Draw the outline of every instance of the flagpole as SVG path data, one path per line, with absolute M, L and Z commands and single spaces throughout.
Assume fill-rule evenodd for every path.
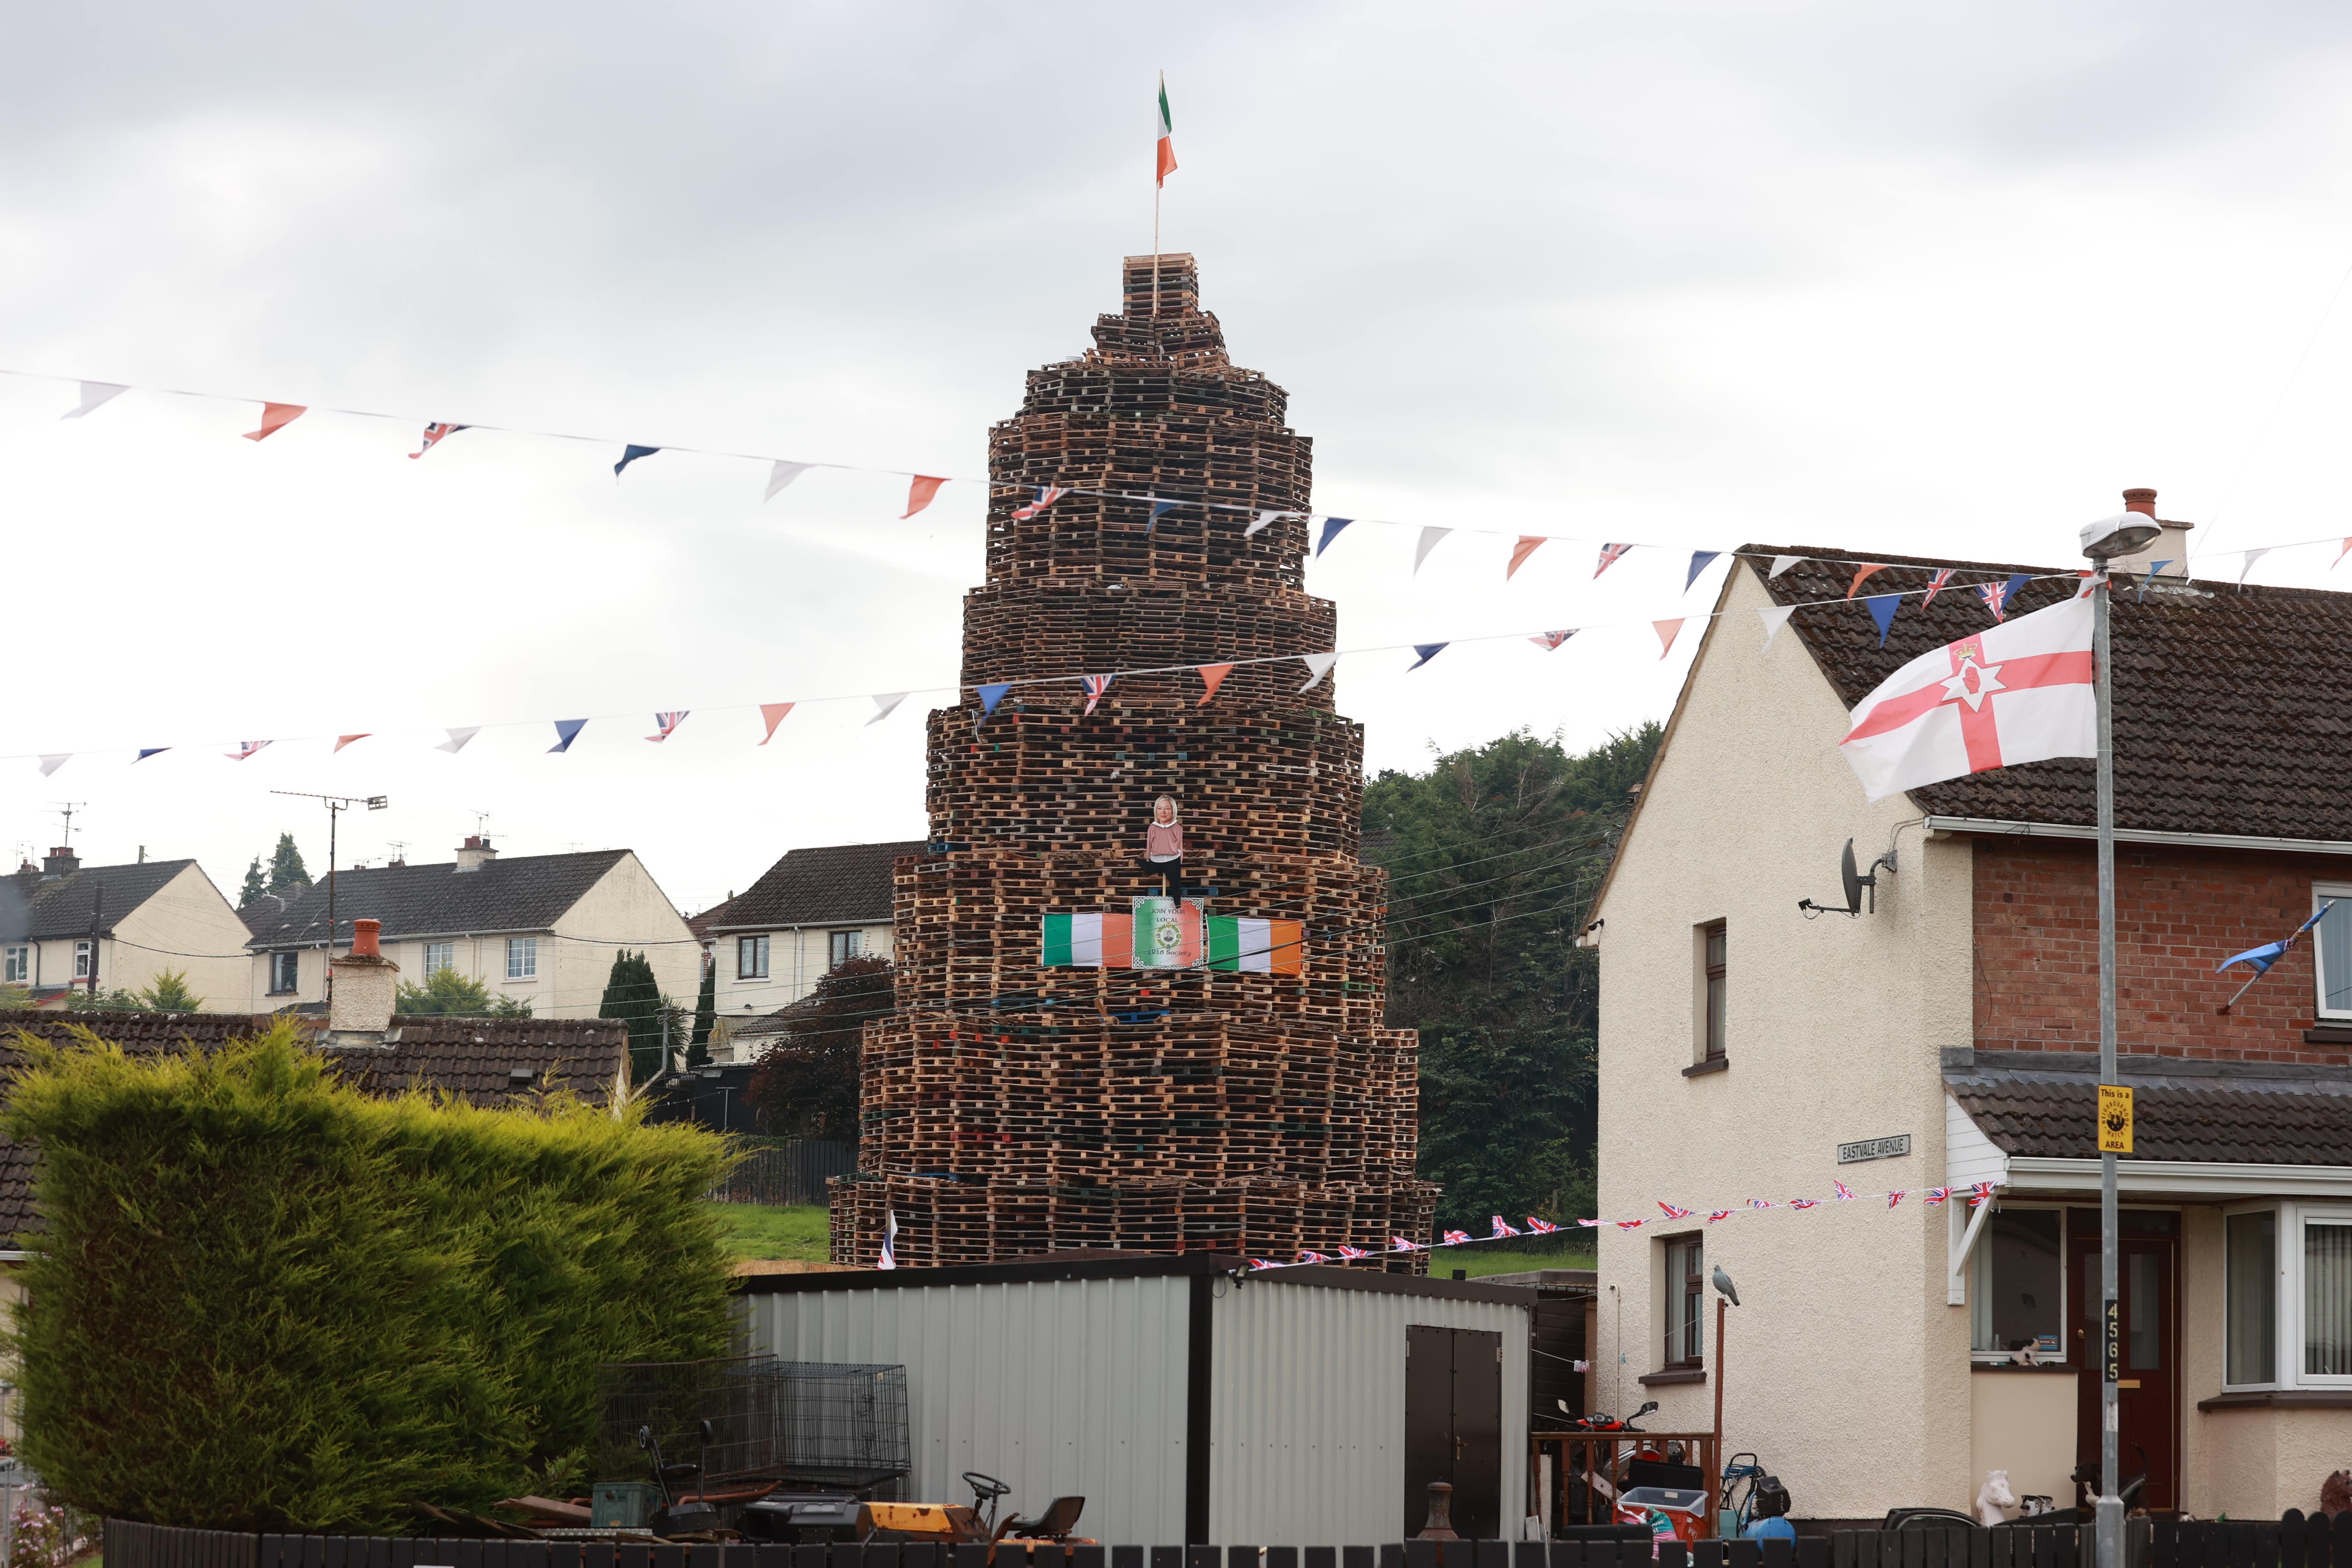
M 1151 316 L 1156 319 L 1160 303 L 1160 212 L 1164 179 L 1159 169 L 1157 144 L 1155 141 L 1155 177 Z M 1164 68 L 1159 74 L 1160 102 L 1165 100 Z
M 2110 641 L 2110 602 L 2105 554 L 2094 554 L 2094 645 L 2096 737 L 2096 829 L 2099 934 L 2099 1083 L 2104 1086 L 2118 1085 L 2116 937 L 2115 797 Z M 2100 1489 L 2095 1509 L 2095 1542 L 2097 1568 L 2124 1568 L 2123 1543 L 2124 1508 L 2119 1494 L 2118 1154 L 2104 1150 L 2101 1156 L 2100 1401 L 2101 1440 Z

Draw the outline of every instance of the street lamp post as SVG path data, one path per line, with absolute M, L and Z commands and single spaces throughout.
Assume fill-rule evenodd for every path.
M 2109 561 L 2138 552 L 2160 532 L 2152 517 L 2130 511 L 2085 526 L 2080 533 L 2084 553 L 2094 563 L 2094 647 L 2096 742 L 2096 850 L 2099 937 L 2099 1081 L 2102 1086 L 2118 1085 L 2115 897 L 2115 804 L 2110 642 L 2111 595 L 2106 580 Z M 2097 1568 L 2123 1568 L 2124 1507 L 2119 1495 L 2118 1174 L 2116 1152 L 2101 1152 L 2100 1417 L 2101 1425 L 2100 1490 L 2095 1507 L 2095 1540 Z

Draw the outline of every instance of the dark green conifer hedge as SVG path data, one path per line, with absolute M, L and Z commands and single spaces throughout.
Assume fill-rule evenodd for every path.
M 26 1300 L 16 1335 L 24 1454 L 59 1500 L 110 1516 L 211 1528 L 400 1531 L 415 1500 L 478 1510 L 517 1491 L 536 1469 L 593 1444 L 595 1365 L 723 1354 L 728 1336 L 728 1258 L 701 1200 L 729 1160 L 720 1142 L 687 1126 L 649 1127 L 584 1104 L 491 1111 L 423 1095 L 372 1100 L 345 1086 L 289 1025 L 215 1052 L 134 1060 L 97 1041 L 55 1050 L 19 1039 L 26 1061 L 5 1116 L 10 1136 L 38 1147 L 42 1232 L 25 1238 Z

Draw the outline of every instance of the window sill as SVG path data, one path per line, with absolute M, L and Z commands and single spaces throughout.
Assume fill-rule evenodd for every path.
M 1637 1378 L 1637 1383 L 1648 1386 L 1702 1384 L 1706 1381 L 1706 1373 L 1704 1368 L 1681 1368 L 1643 1374 Z
M 1972 1372 L 1981 1373 L 2055 1373 L 2074 1375 L 2078 1369 L 2063 1363 L 2042 1363 L 2023 1364 L 2005 1361 L 1998 1362 L 1979 1361 L 1972 1363 Z
M 1728 1070 L 1728 1057 L 1711 1058 L 1681 1069 L 1682 1075 L 1688 1079 Z
M 2201 1412 L 2250 1408 L 2352 1408 L 2352 1388 L 2252 1391 L 2225 1394 L 2199 1402 L 2197 1408 Z
M 2321 1024 L 2304 1032 L 2303 1039 L 2305 1044 L 2321 1046 L 2335 1045 L 2352 1046 L 2352 1024 Z

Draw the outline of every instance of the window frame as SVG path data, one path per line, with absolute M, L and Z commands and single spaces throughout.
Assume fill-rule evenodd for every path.
M 1665 1372 L 1703 1371 L 1706 1367 L 1706 1251 L 1704 1232 L 1696 1230 L 1658 1237 L 1661 1317 L 1659 1322 L 1660 1370 Z M 1694 1259 L 1690 1271 L 1677 1277 L 1675 1260 L 1686 1248 Z M 1687 1353 L 1676 1355 L 1674 1341 L 1679 1330 Z M 1689 1316 L 1685 1321 L 1676 1317 L 1677 1302 L 1686 1305 Z
M 96 942 L 94 939 L 76 939 L 74 950 L 74 980 L 79 981 L 89 980 L 94 976 L 97 965 Z
M 1697 983 L 1696 1011 L 1698 1027 L 1695 1059 L 1699 1065 L 1727 1061 L 1727 919 L 1717 919 L 1696 927 Z M 1720 963 L 1713 956 L 1717 942 L 1722 942 L 1724 957 Z
M 456 941 L 436 942 L 428 941 L 421 944 L 423 949 L 423 976 L 428 984 L 434 974 L 443 969 L 456 970 Z M 440 962 L 436 963 L 436 954 L 440 955 Z
M 766 981 L 772 977 L 772 935 L 768 934 L 738 935 L 736 978 L 740 981 L 749 980 Z M 746 965 L 746 952 L 751 954 L 750 967 Z
M 33 944 L 28 942 L 0 947 L 0 984 L 31 986 L 34 983 L 35 963 Z M 19 971 L 11 974 L 10 970 Z
M 506 939 L 506 980 L 536 980 L 537 937 L 509 937 Z
M 2217 1315 L 2220 1341 L 2221 1387 L 2226 1392 L 2268 1391 L 2294 1386 L 2284 1376 L 2292 1332 L 2288 1310 L 2291 1286 L 2299 1287 L 2299 1271 L 2288 1269 L 2288 1205 L 2275 1202 L 2224 1205 L 2221 1215 L 2222 1227 L 2221 1259 L 2222 1310 Z M 2230 1378 L 2229 1351 L 2230 1318 L 2229 1226 L 2233 1218 L 2265 1214 L 2273 1215 L 2273 1232 L 2272 1375 L 2269 1379 L 2233 1382 Z
M 2341 1227 L 2352 1227 L 2352 1205 L 2337 1203 L 2316 1202 L 2284 1205 L 2293 1213 L 2294 1289 L 2291 1300 L 2283 1302 L 2284 1315 L 2294 1328 L 2291 1344 L 2294 1386 L 2317 1389 L 2352 1388 L 2352 1370 L 2338 1373 L 2315 1373 L 2305 1371 L 2306 1337 L 2305 1259 L 2306 1230 L 2314 1222 Z
M 274 995 L 299 994 L 299 950 L 272 950 L 268 954 L 268 987 L 266 994 Z M 281 975 L 281 970 L 290 970 L 290 975 Z M 291 980 L 289 984 L 280 984 L 281 978 Z
M 2315 927 L 2311 934 L 2314 974 L 2314 1002 L 2315 1020 L 2352 1020 L 2352 1007 L 2330 1008 L 2327 1005 L 2328 985 L 2320 931 Z M 2341 903 L 2343 910 L 2330 914 L 2330 920 L 2340 918 L 2352 919 L 2352 883 L 2315 881 L 2312 886 L 2312 910 L 2315 913 L 2322 902 L 2334 899 Z
M 2011 1201 L 1996 1197 L 1993 1201 L 1994 1215 L 2003 1210 L 2055 1212 L 2058 1216 L 2058 1352 L 2045 1357 L 2037 1348 L 2036 1360 L 2039 1364 L 2071 1366 L 2075 1364 L 2069 1352 L 2068 1303 L 2071 1300 L 2071 1250 L 2066 1202 L 2058 1200 Z M 1974 1347 L 1974 1317 L 1981 1292 L 1990 1293 L 1991 1226 L 1994 1215 L 1989 1214 L 1966 1262 L 1967 1307 L 1970 1314 L 1971 1365 L 2011 1365 L 2013 1352 L 1979 1350 Z M 1969 1215 L 1957 1192 L 1951 1206 L 1954 1223 L 1964 1226 Z
M 2274 1199 L 2228 1205 L 2223 1207 L 2222 1268 L 2224 1298 L 2222 1313 L 2218 1314 L 2221 1387 L 2226 1393 L 2352 1389 L 2352 1373 L 2315 1373 L 2305 1371 L 2306 1318 L 2305 1258 L 2305 1231 L 2310 1223 L 2352 1226 L 2352 1204 L 2326 1199 L 2305 1201 Z M 2231 1382 L 2228 1375 L 2227 1225 L 2231 1217 L 2268 1212 L 2274 1216 L 2273 1376 L 2268 1381 Z
M 828 972 L 849 961 L 865 956 L 863 941 L 864 931 L 861 927 L 828 930 Z

